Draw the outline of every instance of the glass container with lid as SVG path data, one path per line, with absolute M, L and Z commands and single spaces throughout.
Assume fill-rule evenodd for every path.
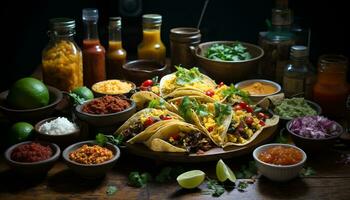
M 107 56 L 106 75 L 108 79 L 119 79 L 123 78 L 122 69 L 123 64 L 125 64 L 127 55 L 127 52 L 123 49 L 122 45 L 121 32 L 122 24 L 121 17 L 110 17 L 109 22 L 108 31 L 109 29 L 109 47 L 107 52 Z
M 143 39 L 141 43 L 139 44 L 137 52 L 138 52 L 138 59 L 143 59 L 154 60 L 162 64 L 165 64 L 166 50 L 165 46 L 161 40 L 161 30 L 162 16 L 157 14 L 147 14 L 143 15 Z
M 75 88 L 83 85 L 83 74 L 82 53 L 80 49 L 74 41 L 75 29 L 75 21 L 71 19 L 67 18 L 54 18 L 49 21 L 50 32 L 48 32 L 50 39 L 48 45 L 44 49 L 42 53 L 42 70 L 44 83 L 52 86 L 64 91 L 70 91 Z

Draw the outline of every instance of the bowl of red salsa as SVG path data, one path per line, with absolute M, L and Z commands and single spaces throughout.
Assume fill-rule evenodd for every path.
M 37 175 L 46 174 L 53 166 L 55 162 L 60 156 L 60 148 L 56 144 L 42 141 L 28 141 L 16 144 L 8 148 L 5 153 L 5 158 L 7 162 L 12 168 L 14 171 L 24 175 L 36 176 Z
M 301 149 L 293 145 L 287 144 L 274 143 L 272 144 L 267 144 L 256 148 L 253 153 L 253 156 L 256 162 L 259 172 L 264 176 L 271 180 L 276 181 L 287 181 L 297 177 L 305 162 L 307 158 L 306 153 Z

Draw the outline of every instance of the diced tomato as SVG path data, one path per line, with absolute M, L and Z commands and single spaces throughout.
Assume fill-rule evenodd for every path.
M 248 104 L 247 107 L 245 109 L 248 113 L 252 113 L 253 111 L 253 110 Z
M 249 105 L 248 104 L 244 102 L 241 102 L 237 105 L 241 105 L 239 106 L 243 109 L 247 109 L 245 108 Z
M 149 79 L 145 81 L 144 81 L 141 86 L 148 87 L 152 86 L 153 85 L 153 81 Z
M 174 140 L 178 141 L 180 139 L 180 135 L 178 134 L 171 136 Z
M 261 121 L 258 123 L 262 126 L 265 126 L 265 122 Z
M 262 119 L 268 119 L 269 117 L 269 116 L 261 112 L 259 112 L 258 115 L 259 118 Z
M 249 116 L 245 118 L 245 121 L 247 125 L 252 125 L 254 121 L 255 120 L 251 117 Z
M 238 104 L 239 105 L 235 105 L 234 108 L 235 111 L 244 109 Z
M 208 96 L 212 97 L 215 93 L 212 89 L 210 89 L 208 90 L 204 93 Z
M 208 130 L 210 132 L 212 132 L 214 128 L 213 127 L 209 127 Z
M 142 91 L 148 91 L 152 88 L 149 87 L 146 87 L 142 85 L 140 87 L 141 92 Z
M 168 120 L 173 119 L 169 116 L 165 115 L 160 115 L 160 119 L 163 120 Z
M 154 119 L 152 117 L 148 117 L 144 123 L 144 125 L 143 123 L 144 127 L 147 127 L 153 124 L 154 123 Z
M 224 82 L 220 82 L 218 86 L 218 87 L 222 87 L 224 84 Z

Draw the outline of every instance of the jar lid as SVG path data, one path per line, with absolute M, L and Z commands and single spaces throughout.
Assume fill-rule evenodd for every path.
M 146 14 L 142 16 L 143 20 L 143 23 L 150 24 L 157 24 L 162 22 L 162 16 L 158 14 Z
M 291 51 L 290 52 L 291 56 L 296 57 L 304 57 L 308 56 L 309 52 L 308 53 L 308 48 L 305 46 L 299 45 L 295 45 L 291 47 Z
M 50 29 L 54 30 L 67 29 L 67 28 L 70 29 L 74 29 L 75 27 L 75 20 L 68 18 L 53 18 L 49 20 L 50 28 Z
M 170 39 L 175 41 L 182 42 L 200 42 L 201 37 L 200 30 L 196 28 L 188 27 L 180 27 L 178 28 L 174 28 L 170 30 Z
M 122 24 L 121 17 L 110 17 L 109 20 L 109 25 L 116 26 L 117 27 L 121 27 Z
M 84 10 L 83 8 L 82 15 L 83 20 L 90 21 L 97 21 L 98 19 L 98 10 L 93 8 L 85 8 Z

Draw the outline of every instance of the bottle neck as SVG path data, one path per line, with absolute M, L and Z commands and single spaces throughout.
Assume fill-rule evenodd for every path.
M 84 21 L 85 38 L 87 40 L 99 40 L 98 34 L 98 30 L 97 21 L 92 21 L 92 20 L 90 21 Z
M 144 24 L 143 27 L 143 42 L 157 42 L 161 41 L 161 36 L 160 32 L 161 28 L 160 24 L 155 24 L 151 25 L 147 24 L 148 25 Z
M 306 67 L 309 63 L 308 58 L 307 56 L 297 57 L 291 55 L 290 58 L 290 60 L 293 65 L 293 66 L 300 67 Z

